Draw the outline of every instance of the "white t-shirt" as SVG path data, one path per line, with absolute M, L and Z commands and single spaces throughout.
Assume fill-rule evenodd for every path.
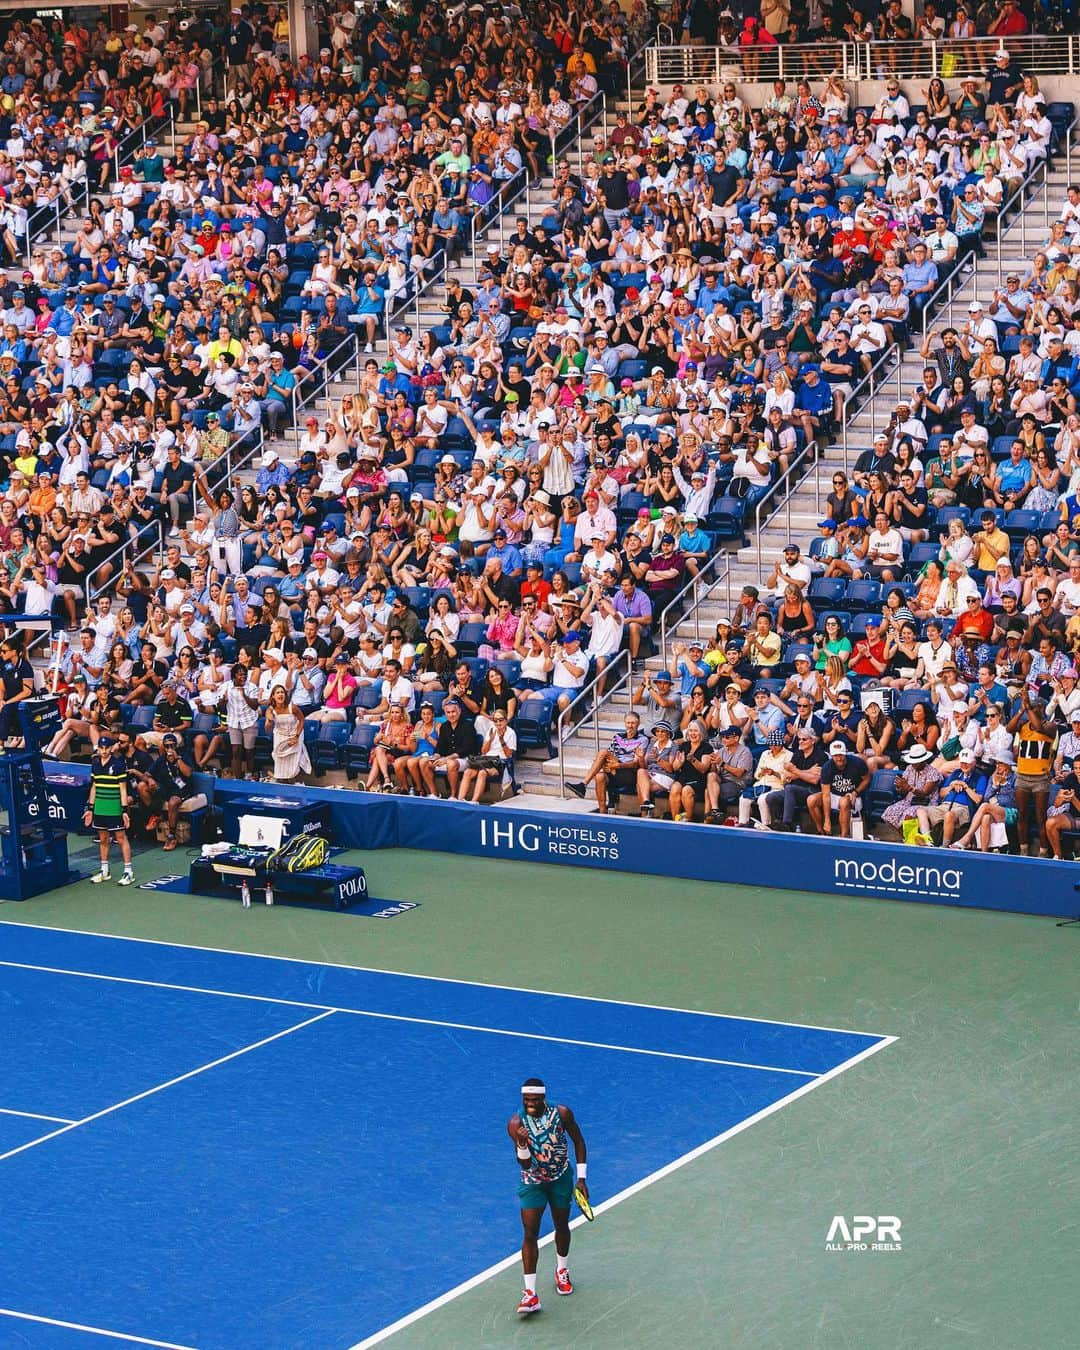
M 414 706 L 415 694 L 413 686 L 404 676 L 400 676 L 395 683 L 385 678 L 381 683 L 381 697 L 390 704 L 401 704 L 402 700 L 406 700 L 404 707 L 411 712 Z

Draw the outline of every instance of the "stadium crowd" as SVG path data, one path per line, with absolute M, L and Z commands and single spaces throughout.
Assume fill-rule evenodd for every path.
M 67 712 L 53 754 L 120 734 L 142 773 L 176 782 L 160 761 L 249 775 L 266 766 L 280 782 L 329 765 L 363 773 L 369 788 L 478 798 L 493 785 L 512 792 L 514 755 L 550 744 L 557 715 L 625 650 L 640 671 L 662 614 L 784 472 L 805 470 L 863 376 L 892 344 L 921 340 L 923 307 L 984 238 L 1008 195 L 1049 152 L 1055 133 L 1036 81 L 1003 56 L 971 88 L 906 90 L 894 79 L 873 109 L 855 108 L 841 78 L 774 88 L 762 108 L 747 106 L 735 85 L 655 93 L 586 144 L 577 170 L 558 139 L 599 88 L 614 88 L 647 17 L 596 4 L 507 16 L 416 5 L 370 14 L 343 3 L 326 14 L 319 55 L 290 62 L 276 7 L 238 9 L 218 38 L 229 56 L 227 98 L 202 97 L 197 131 L 174 158 L 140 148 L 67 250 L 41 250 L 4 288 L 0 446 L 9 474 L 0 517 L 10 607 L 61 618 L 48 675 Z M 1072 593 L 1080 584 L 1080 521 L 1074 521 L 1080 192 L 1072 188 L 1045 250 L 954 331 L 927 330 L 925 378 L 833 495 L 818 541 L 786 555 L 703 650 L 676 648 L 674 679 L 644 678 L 636 698 L 649 714 L 590 769 L 601 811 L 629 787 L 647 812 L 658 797 L 676 818 L 742 816 L 794 828 L 804 804 L 819 828 L 848 830 L 858 800 L 901 754 L 905 773 L 888 787 L 887 825 L 990 847 L 1033 804 L 1040 841 L 1055 848 L 1062 805 L 1071 822 L 1068 743 L 1049 728 L 1069 719 Z M 441 282 L 445 322 L 423 333 L 385 316 L 468 243 L 468 222 L 524 174 L 540 182 L 544 219 L 516 218 L 503 243 L 487 245 L 472 281 L 458 269 Z M 1002 793 L 933 818 L 960 765 L 994 783 L 1006 731 L 1023 752 Z M 293 425 L 294 411 L 332 353 L 359 348 L 356 388 Z M 989 663 L 1006 730 L 977 742 L 982 707 L 962 712 Z M 134 566 L 134 549 L 165 535 L 153 576 Z M 117 72 L 90 42 L 72 61 Z M 854 705 L 881 683 L 879 714 Z

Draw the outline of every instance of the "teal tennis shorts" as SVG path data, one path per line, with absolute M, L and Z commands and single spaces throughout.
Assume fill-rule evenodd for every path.
M 574 1175 L 573 1168 L 568 1166 L 562 1175 L 551 1183 L 531 1184 L 522 1183 L 518 1189 L 520 1209 L 544 1209 L 549 1203 L 552 1209 L 570 1210 L 574 1186 Z

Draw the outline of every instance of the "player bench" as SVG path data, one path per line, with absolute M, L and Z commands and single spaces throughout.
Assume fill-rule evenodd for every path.
M 253 873 L 250 878 L 238 873 L 222 871 L 213 864 L 220 864 L 228 855 L 215 858 L 197 858 L 192 862 L 189 873 L 189 889 L 192 894 L 240 897 L 245 880 L 257 892 L 270 881 L 275 901 L 282 900 L 289 903 L 326 905 L 335 910 L 341 910 L 368 899 L 365 872 L 359 867 L 328 863 L 298 872 L 277 871 Z

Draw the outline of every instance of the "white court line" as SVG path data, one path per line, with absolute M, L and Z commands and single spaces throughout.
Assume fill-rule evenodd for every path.
M 325 1010 L 316 1016 L 284 1029 L 253 1043 L 130 1097 L 84 1118 L 72 1122 L 39 1138 L 0 1154 L 0 1162 L 10 1158 L 79 1127 L 89 1124 L 119 1110 L 264 1046 L 333 1015 L 333 1010 Z
M 109 975 L 0 960 L 0 967 L 12 968 L 73 977 L 280 1005 L 367 1018 L 532 1040 L 561 1045 L 571 1045 L 668 1059 L 778 1073 L 809 1078 L 818 1076 L 813 1072 L 727 1059 L 683 1054 L 639 1047 L 552 1036 L 536 1032 L 515 1030 L 426 1018 L 282 999 L 266 996 Z
M 36 1315 L 4 1308 L 0 1308 L 0 1316 L 67 1329 L 72 1329 L 84 1333 L 112 1338 L 118 1340 L 143 1346 L 157 1347 L 161 1350 L 195 1350 L 195 1348 L 174 1343 L 137 1336 L 68 1321 Z
M 53 925 L 32 924 L 0 920 L 0 927 L 13 927 L 23 929 L 37 929 L 71 935 L 96 937 L 110 940 L 245 957 L 253 959 L 281 962 L 426 981 L 577 1000 L 624 1007 L 633 1007 L 734 1021 L 783 1026 L 882 1039 L 882 1035 L 845 1028 L 830 1027 L 771 1018 L 761 1018 L 613 999 L 583 994 L 504 985 L 445 976 L 430 975 L 301 958 L 168 941 L 65 928 Z
M 878 1042 L 761 1110 L 594 1207 L 595 1215 L 601 1215 L 764 1119 L 897 1040 L 896 1036 L 885 1036 Z M 368 1350 L 504 1271 L 515 1267 L 520 1261 L 520 1252 L 514 1253 L 354 1345 L 349 1350 Z M 540 1247 L 548 1246 L 555 1238 L 553 1232 L 540 1240 Z M 571 1222 L 571 1228 L 579 1228 L 587 1221 L 581 1216 Z
M 68 1118 L 64 1118 L 25 1111 L 6 1108 L 0 1108 L 0 1115 L 6 1115 L 61 1124 L 72 1124 L 76 1123 Z

